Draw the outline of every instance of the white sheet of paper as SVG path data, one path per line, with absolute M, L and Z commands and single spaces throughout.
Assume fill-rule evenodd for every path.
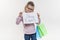
M 31 12 L 33 13 L 23 13 L 23 20 L 24 24 L 29 24 L 34 23 L 38 23 L 38 18 L 37 13 Z

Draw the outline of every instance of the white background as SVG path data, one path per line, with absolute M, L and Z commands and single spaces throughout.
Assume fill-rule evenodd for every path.
M 25 4 L 30 0 L 0 0 L 0 40 L 24 40 L 23 33 L 23 26 L 21 22 L 19 25 L 16 25 L 16 19 L 20 11 L 23 11 Z M 48 33 L 46 36 L 40 39 L 37 40 L 60 40 L 60 24 L 59 26 L 60 22 L 60 0 L 33 0 L 35 4 L 36 5 L 35 10 L 40 13 L 40 15 L 42 22 L 44 22 L 45 25 L 47 29 Z

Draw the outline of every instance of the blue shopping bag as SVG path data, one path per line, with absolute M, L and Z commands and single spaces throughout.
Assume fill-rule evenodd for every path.
M 36 26 L 36 38 L 40 38 L 40 34 L 38 28 L 38 26 Z

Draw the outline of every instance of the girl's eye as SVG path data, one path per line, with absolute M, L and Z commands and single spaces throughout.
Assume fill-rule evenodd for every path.
M 29 8 L 27 9 L 34 10 L 30 8 Z

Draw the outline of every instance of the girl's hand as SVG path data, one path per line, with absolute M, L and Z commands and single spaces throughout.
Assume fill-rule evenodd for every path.
M 38 14 L 37 12 L 38 18 L 40 18 L 39 12 Z
M 22 12 L 20 12 L 19 15 L 20 18 L 22 16 Z

